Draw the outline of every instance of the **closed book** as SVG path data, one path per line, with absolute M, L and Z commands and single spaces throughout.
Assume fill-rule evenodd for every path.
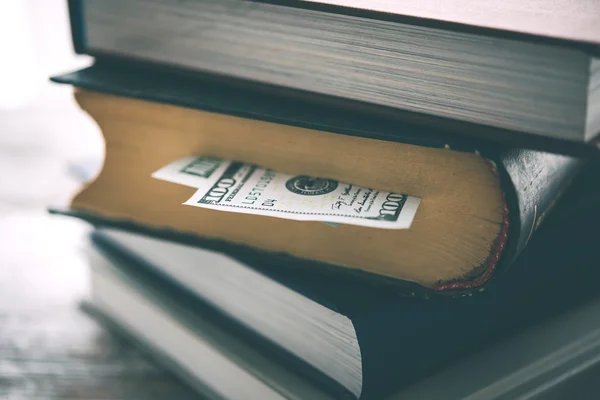
M 298 266 L 397 285 L 404 292 L 417 295 L 461 294 L 483 288 L 497 269 L 511 264 L 584 162 L 580 159 L 475 141 L 409 125 L 401 125 L 366 112 L 359 113 L 247 89 L 197 82 L 175 74 L 99 63 L 93 67 L 54 79 L 77 86 L 76 97 L 79 105 L 97 121 L 106 139 L 106 161 L 100 176 L 74 199 L 71 209 L 98 221 L 126 223 L 146 227 L 159 235 L 172 234 L 185 241 L 195 237 L 200 245 L 226 246 L 232 254 L 248 247 L 265 251 L 263 256 L 281 259 L 282 268 Z M 152 173 L 179 158 L 197 155 L 215 157 L 259 166 L 295 176 L 319 177 L 323 182 L 339 182 L 414 196 L 421 199 L 409 229 L 384 229 L 346 224 L 333 227 L 320 222 L 293 220 L 271 216 L 233 213 L 181 205 L 194 193 L 194 189 L 153 178 Z
M 600 11 L 596 3 L 585 1 L 502 1 L 455 0 L 441 4 L 432 0 L 416 2 L 371 1 L 367 3 L 351 0 L 292 1 L 205 0 L 190 2 L 170 0 L 75 0 L 70 3 L 75 50 L 103 59 L 112 58 L 134 59 L 210 78 L 232 79 L 267 90 L 285 90 L 297 96 L 321 95 L 318 100 L 362 107 L 369 105 L 375 112 L 500 140 L 519 140 L 521 147 L 548 145 L 559 151 L 570 149 L 593 152 L 600 132 L 600 32 Z
M 600 299 L 596 297 L 567 311 L 507 337 L 471 356 L 454 364 L 438 374 L 392 396 L 393 400 L 431 399 L 444 400 L 455 400 L 469 398 L 500 399 L 522 398 L 553 399 L 593 397 L 597 387 L 599 339 L 599 316 Z
M 211 358 L 192 357 L 204 347 L 159 337 L 172 328 L 170 323 L 158 322 L 152 314 L 139 312 L 126 297 L 137 296 L 137 303 L 145 303 L 184 326 L 189 335 L 211 341 L 254 378 L 247 386 L 250 394 L 259 386 L 257 380 L 281 395 L 296 398 L 319 395 L 340 398 L 379 399 L 401 394 L 404 388 L 521 329 L 539 323 L 597 295 L 598 268 L 595 239 L 598 223 L 597 192 L 588 190 L 597 170 L 567 200 L 562 202 L 501 282 L 478 295 L 453 300 L 437 299 L 423 300 L 398 296 L 394 291 L 315 275 L 298 270 L 285 270 L 263 258 L 247 258 L 248 263 L 241 263 L 219 253 L 113 229 L 100 229 L 91 234 L 95 250 L 112 263 L 108 276 L 104 266 L 98 267 L 98 277 L 104 284 L 91 300 L 95 307 L 130 330 L 133 336 L 149 343 L 160 353 L 170 352 L 168 367 L 190 380 L 209 386 L 223 384 L 222 375 L 203 372 Z M 198 319 L 206 321 L 222 330 L 224 343 L 218 340 Z M 235 380 L 232 390 L 239 395 L 242 380 Z M 439 387 L 440 392 L 453 394 L 453 387 Z M 460 377 L 466 379 L 478 379 L 474 372 Z M 264 356 L 264 364 L 256 361 Z
M 324 381 L 324 377 L 310 379 L 294 369 L 291 355 L 284 355 L 272 345 L 267 345 L 255 333 L 232 320 L 228 320 L 200 300 L 191 299 L 180 290 L 175 290 L 160 278 L 147 276 L 137 261 L 123 257 L 121 252 L 112 251 L 103 246 L 91 245 L 88 250 L 91 295 L 82 304 L 82 310 L 95 319 L 104 327 L 124 338 L 148 355 L 168 373 L 174 374 L 204 398 L 215 399 L 245 399 L 249 398 L 272 399 L 327 399 L 348 397 L 348 392 L 337 385 L 318 384 L 319 380 Z M 215 261 L 213 256 L 201 253 L 195 255 L 206 261 Z M 210 266 L 218 267 L 219 263 Z

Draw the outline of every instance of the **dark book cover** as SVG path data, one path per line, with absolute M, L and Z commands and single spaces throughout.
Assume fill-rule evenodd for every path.
M 383 398 L 433 373 L 453 361 L 471 353 L 516 330 L 561 313 L 585 300 L 598 295 L 597 281 L 600 273 L 595 267 L 598 261 L 595 240 L 600 220 L 597 204 L 600 199 L 598 191 L 593 185 L 600 171 L 596 166 L 589 169 L 580 177 L 521 255 L 513 266 L 504 272 L 503 279 L 477 295 L 449 301 L 442 298 L 426 300 L 400 297 L 392 290 L 376 288 L 353 281 L 340 280 L 335 277 L 316 277 L 308 271 L 281 269 L 267 257 L 247 257 L 244 261 L 259 272 L 295 291 L 351 319 L 359 342 L 362 360 L 362 398 Z M 153 271 L 153 266 L 144 256 L 98 232 L 93 237 L 95 244 L 105 251 L 117 253 L 121 259 L 138 265 L 137 269 L 147 274 L 169 279 Z M 306 376 L 313 380 L 315 372 L 305 370 Z M 268 351 L 269 344 L 263 343 Z M 294 368 L 302 368 L 298 363 Z
M 216 112 L 248 118 L 285 124 L 349 135 L 435 147 L 449 148 L 464 151 L 478 152 L 495 166 L 504 192 L 506 206 L 505 225 L 507 241 L 499 240 L 496 253 L 502 252 L 500 264 L 494 259 L 474 276 L 454 282 L 445 282 L 439 291 L 458 292 L 475 288 L 488 281 L 497 265 L 509 266 L 525 246 L 535 230 L 585 161 L 577 158 L 492 144 L 487 142 L 449 135 L 438 130 L 399 123 L 367 113 L 350 113 L 343 109 L 323 106 L 315 103 L 233 86 L 218 84 L 210 81 L 192 80 L 177 74 L 138 68 L 134 65 L 97 63 L 92 67 L 52 79 L 57 82 L 69 84 L 86 89 L 180 106 Z M 340 268 L 320 268 L 334 271 Z M 294 261 L 286 265 L 297 265 Z M 86 217 L 94 219 L 93 214 Z

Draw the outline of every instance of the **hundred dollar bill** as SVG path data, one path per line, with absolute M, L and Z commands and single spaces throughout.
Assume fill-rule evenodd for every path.
M 190 156 L 181 159 L 169 164 L 153 173 L 151 177 L 187 186 L 197 188 L 201 188 L 207 185 L 212 181 L 210 178 L 222 174 L 231 162 L 217 158 L 204 156 Z
M 286 174 L 245 163 L 222 160 L 210 157 L 189 157 L 166 166 L 153 174 L 155 178 L 198 188 L 194 195 L 183 204 L 198 207 L 233 212 L 259 215 L 304 221 L 318 221 L 336 224 L 347 224 L 386 229 L 406 229 L 410 227 L 420 202 L 419 198 L 405 194 L 377 190 L 340 182 L 332 179 Z

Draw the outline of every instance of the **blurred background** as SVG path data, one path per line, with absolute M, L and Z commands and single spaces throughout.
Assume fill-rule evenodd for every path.
M 0 177 L 0 191 L 4 207 L 23 205 L 32 207 L 64 202 L 63 197 L 70 196 L 64 185 L 69 185 L 68 166 L 76 161 L 101 159 L 103 148 L 101 136 L 92 120 L 79 111 L 72 98 L 72 89 L 49 83 L 49 76 L 89 65 L 91 61 L 88 57 L 76 56 L 72 51 L 66 2 L 59 0 L 7 0 L 0 3 L 0 46 L 3 56 L 0 65 L 0 119 L 2 130 L 0 137 L 1 160 Z
M 74 55 L 71 44 L 66 0 L 1 0 L 0 5 L 0 186 L 0 399 L 38 399 L 131 398 L 156 393 L 156 399 L 182 395 L 161 373 L 126 345 L 105 332 L 78 310 L 78 303 L 87 294 L 88 276 L 85 253 L 86 235 L 90 228 L 81 221 L 48 214 L 48 207 L 63 207 L 83 183 L 99 170 L 103 156 L 103 142 L 96 124 L 77 107 L 72 98 L 72 88 L 49 83 L 49 76 L 90 65 L 91 59 Z

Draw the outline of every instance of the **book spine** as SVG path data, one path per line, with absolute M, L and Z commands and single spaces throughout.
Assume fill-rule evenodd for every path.
M 513 191 L 518 203 L 513 205 L 513 217 L 511 221 L 513 239 L 510 263 L 526 246 L 533 234 L 556 202 L 566 190 L 579 171 L 586 163 L 586 159 L 576 158 L 530 150 L 518 149 L 511 149 L 500 156 L 503 168 L 511 185 L 504 185 L 505 191 Z

